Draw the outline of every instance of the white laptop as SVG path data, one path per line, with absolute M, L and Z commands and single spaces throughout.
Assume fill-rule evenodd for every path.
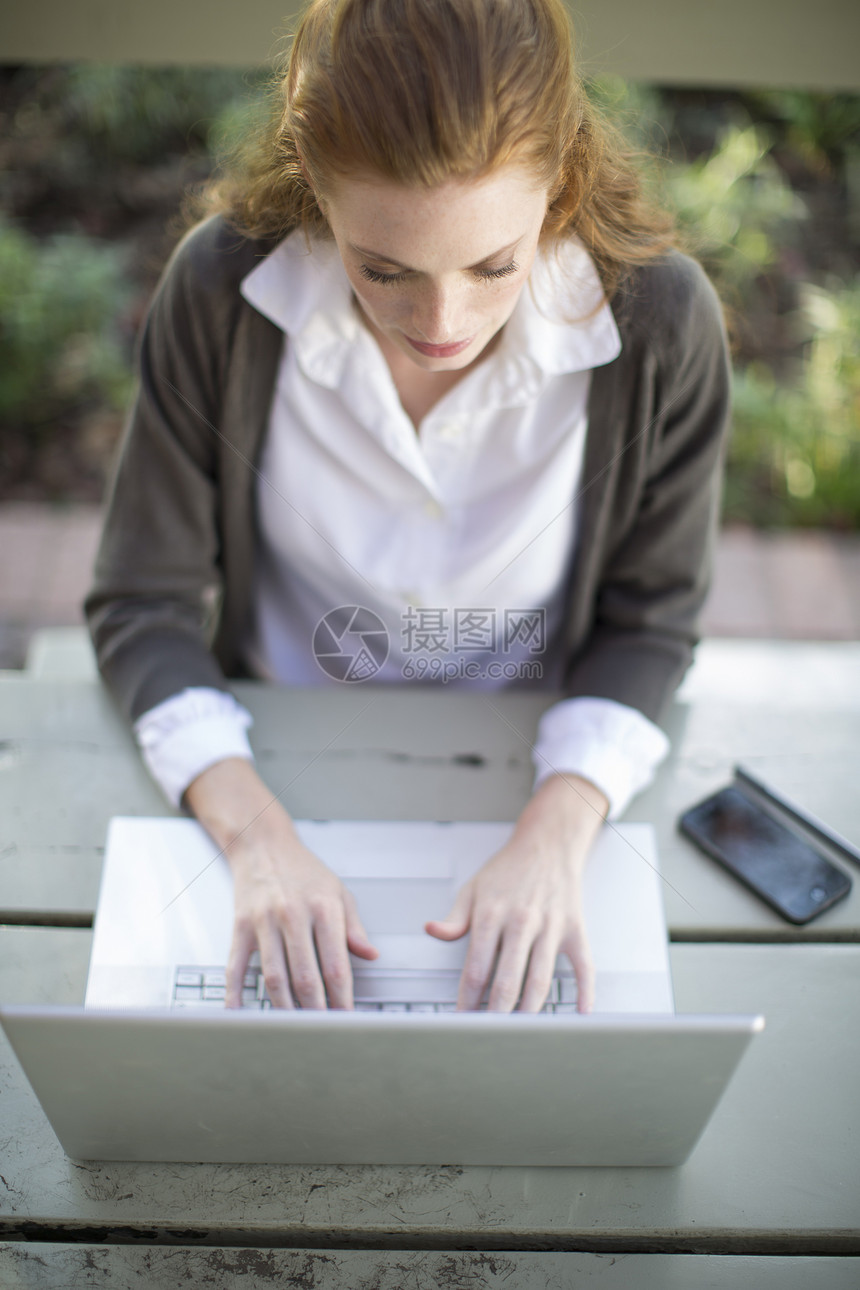
M 371 965 L 354 958 L 356 1011 L 274 1011 L 252 964 L 240 1012 L 223 1009 L 223 974 L 231 938 L 232 894 L 228 865 L 200 827 L 191 820 L 119 818 L 110 823 L 84 1009 L 15 1007 L 0 1009 L 2 1023 L 62 1145 L 73 1158 L 179 1161 L 537 1165 L 666 1165 L 680 1163 L 690 1153 L 761 1018 L 675 1016 L 654 833 L 648 825 L 606 826 L 592 853 L 585 877 L 584 903 L 597 974 L 594 1012 L 580 1017 L 570 965 L 560 958 L 547 1005 L 542 1014 L 457 1013 L 454 1005 L 467 942 L 439 943 L 422 931 L 426 920 L 446 916 L 457 890 L 508 838 L 513 825 L 497 823 L 298 821 L 301 838 L 351 889 L 379 958 Z
M 204 831 L 193 820 L 117 818 L 110 823 L 85 1000 L 86 1007 L 149 1006 L 219 1007 L 232 929 L 232 886 L 228 866 Z M 447 916 L 457 891 L 510 836 L 511 824 L 462 822 L 297 821 L 300 838 L 350 887 L 371 940 L 381 954 L 372 964 L 352 958 L 358 1006 L 415 1011 L 422 1005 L 454 1006 L 467 942 L 442 943 L 423 932 L 425 921 Z M 673 1012 L 666 931 L 653 833 L 648 825 L 625 825 L 620 832 L 605 828 L 587 869 L 584 894 L 587 921 L 596 961 L 596 1010 L 608 1012 Z M 550 1008 L 575 1012 L 576 987 L 569 964 L 562 960 Z M 246 1006 L 260 1006 L 261 1000 L 246 996 Z

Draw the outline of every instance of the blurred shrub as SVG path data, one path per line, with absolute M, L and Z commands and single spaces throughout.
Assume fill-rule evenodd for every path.
M 40 228 L 57 227 L 57 215 L 101 218 L 105 207 L 113 209 L 115 224 L 121 214 L 132 215 L 139 205 L 158 205 L 172 197 L 158 183 L 130 191 L 129 181 L 155 172 L 181 183 L 198 182 L 213 165 L 212 144 L 222 130 L 221 119 L 238 118 L 244 105 L 255 102 L 265 74 L 237 69 L 178 68 L 147 68 L 93 64 L 76 64 L 46 68 L 0 69 L 0 86 L 12 110 L 8 112 L 5 166 L 0 169 L 0 201 L 5 209 L 27 217 L 37 213 Z M 52 220 L 44 200 L 52 193 L 61 203 Z
M 799 320 L 809 334 L 807 352 L 793 378 L 776 380 L 769 365 L 755 362 L 736 374 L 734 426 L 726 481 L 725 516 L 766 525 L 802 524 L 860 528 L 860 277 L 850 288 L 839 284 L 832 290 L 805 285 Z
M 787 146 L 817 169 L 826 168 L 842 160 L 846 152 L 860 148 L 860 96 L 844 93 L 819 93 L 784 89 L 748 92 L 744 97 L 746 104 L 759 116 L 765 116 L 783 124 Z
M 860 526 L 860 279 L 850 282 L 860 260 L 860 96 L 778 91 L 737 95 L 690 91 L 665 92 L 607 77 L 589 83 L 590 93 L 644 155 L 646 184 L 674 207 L 685 243 L 706 265 L 736 325 L 736 410 L 726 489 L 726 516 L 755 524 L 804 523 Z M 136 221 L 173 215 L 185 184 L 199 182 L 261 117 L 269 72 L 224 69 L 81 66 L 0 70 L 12 102 L 5 177 L 0 172 L 0 203 L 24 216 L 35 214 L 42 233 L 76 222 L 99 229 L 92 212 L 113 211 L 101 227 L 135 247 Z M 12 222 L 0 223 L 0 427 L 37 441 L 49 427 L 95 405 L 120 410 L 130 394 L 130 339 L 123 321 L 128 304 L 124 261 L 113 243 L 63 233 L 36 243 Z M 815 225 L 815 176 L 844 195 L 845 224 Z M 841 258 L 814 258 L 840 237 L 846 248 Z M 139 275 L 143 257 L 136 253 L 126 267 Z
M 770 155 L 771 142 L 763 129 L 751 125 L 729 127 L 722 132 L 712 154 L 688 164 L 671 166 L 665 177 L 666 195 L 676 212 L 684 240 L 705 265 L 721 292 L 732 295 L 772 266 L 792 224 L 805 219 L 806 208 L 801 198 L 794 193 Z
M 118 410 L 129 397 L 131 383 L 127 339 L 121 335 L 118 324 L 127 296 L 122 257 L 117 248 L 74 234 L 58 235 L 41 244 L 5 221 L 0 219 L 0 421 L 6 433 L 38 437 L 62 411 L 91 400 Z
M 67 126 L 106 158 L 143 164 L 162 161 L 165 151 L 207 150 L 209 130 L 224 111 L 247 99 L 255 75 L 234 69 L 150 68 L 83 64 L 70 67 L 61 100 Z
M 806 166 L 815 174 L 842 175 L 849 190 L 860 148 L 860 96 L 766 91 L 711 104 L 694 94 L 681 106 L 668 95 L 607 77 L 591 86 L 604 110 L 623 125 L 634 145 L 659 158 L 648 170 L 648 183 L 675 210 L 684 245 L 703 262 L 723 299 L 736 343 L 734 425 L 727 466 L 724 517 L 758 525 L 821 525 L 860 528 L 860 277 L 853 284 L 834 278 L 813 282 L 805 256 L 798 251 L 801 231 L 811 215 L 804 199 L 794 190 L 778 157 L 788 159 L 790 171 Z M 850 230 L 860 228 L 859 213 L 849 205 L 843 259 L 851 264 Z M 760 120 L 753 125 L 747 109 L 755 110 Z

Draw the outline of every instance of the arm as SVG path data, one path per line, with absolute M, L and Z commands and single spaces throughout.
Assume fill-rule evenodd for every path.
M 656 723 L 690 662 L 697 637 L 698 617 L 708 589 L 720 498 L 720 464 L 730 416 L 730 370 L 720 302 L 698 265 L 677 256 L 667 265 L 649 270 L 620 317 L 626 360 L 617 373 L 612 365 L 594 374 L 583 506 L 583 528 L 574 581 L 584 589 L 579 599 L 574 585 L 572 618 L 578 619 L 563 685 L 566 695 L 607 698 L 637 709 Z
M 684 271 L 662 305 L 662 319 L 644 318 L 625 337 L 629 402 L 620 444 L 605 445 L 613 425 L 594 416 L 596 407 L 618 412 L 618 375 L 610 367 L 594 378 L 598 396 L 590 408 L 591 453 L 575 582 L 580 600 L 571 613 L 575 636 L 585 637 L 572 651 L 564 687 L 569 699 L 545 714 L 537 750 L 544 749 L 553 772 L 537 788 L 518 821 L 511 841 L 464 889 L 447 921 L 426 926 L 431 934 L 451 939 L 473 931 L 460 998 L 470 1007 L 490 980 L 495 951 L 501 951 L 490 994 L 490 1006 L 510 1010 L 524 985 L 519 1008 L 533 1010 L 543 1003 L 558 950 L 570 957 L 579 983 L 579 1009 L 588 1010 L 593 996 L 593 972 L 580 910 L 580 883 L 585 860 L 615 791 L 609 782 L 637 784 L 636 763 L 660 761 L 666 746 L 655 723 L 692 657 L 697 615 L 706 594 L 719 499 L 719 461 L 728 420 L 730 378 L 719 303 L 700 270 L 693 266 Z M 576 737 L 573 699 L 583 705 L 608 700 L 642 716 L 632 742 L 638 746 L 625 771 L 598 741 L 587 749 Z M 581 771 L 587 765 L 589 776 L 558 772 Z M 577 615 L 587 629 L 576 633 Z
M 132 721 L 186 687 L 225 688 L 224 676 L 242 673 L 241 643 L 249 621 L 254 535 L 254 466 L 266 429 L 270 400 L 283 340 L 279 330 L 244 302 L 238 288 L 265 248 L 231 234 L 220 220 L 210 220 L 193 231 L 177 248 L 156 291 L 139 341 L 139 386 L 122 443 L 111 489 L 93 585 L 84 607 L 103 676 L 123 712 Z
M 282 345 L 282 333 L 243 302 L 237 288 L 262 251 L 209 221 L 181 244 L 162 278 L 140 339 L 140 388 L 124 438 L 91 592 L 85 605 L 102 675 L 127 718 L 135 722 L 149 763 L 174 803 L 182 797 L 225 854 L 233 872 L 236 921 L 228 975 L 228 999 L 236 1004 L 250 951 L 257 942 L 271 998 L 282 1004 L 320 1005 L 327 987 L 332 1002 L 345 1007 L 351 992 L 346 936 L 356 953 L 375 956 L 337 879 L 300 844 L 288 816 L 246 759 L 236 755 L 243 733 L 234 715 L 232 731 L 214 732 L 213 698 L 227 697 L 224 673 L 241 667 L 241 639 L 250 615 L 254 532 L 254 465 L 268 422 L 268 408 Z M 199 699 L 191 723 L 207 725 L 204 742 L 219 750 L 212 764 L 202 767 L 186 704 L 189 690 Z M 183 704 L 185 710 L 172 729 L 158 728 L 157 713 L 164 703 Z M 283 947 L 295 928 L 295 946 Z

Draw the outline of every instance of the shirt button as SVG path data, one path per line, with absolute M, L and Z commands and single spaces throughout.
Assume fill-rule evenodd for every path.
M 438 433 L 440 438 L 447 441 L 453 441 L 459 438 L 462 432 L 462 427 L 460 423 L 453 421 L 443 422 L 439 427 Z
M 443 512 L 441 506 L 433 499 L 428 499 L 424 504 L 423 508 L 425 515 L 432 519 L 441 519 Z

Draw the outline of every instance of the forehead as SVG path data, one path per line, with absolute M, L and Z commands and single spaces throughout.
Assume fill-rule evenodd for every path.
M 425 257 L 429 262 L 451 257 L 463 266 L 477 263 L 540 229 L 547 203 L 547 192 L 524 167 L 509 166 L 479 178 L 453 179 L 433 188 L 407 186 L 378 176 L 354 175 L 339 179 L 327 193 L 326 209 L 336 237 L 356 248 L 389 256 L 398 261 L 418 267 Z

